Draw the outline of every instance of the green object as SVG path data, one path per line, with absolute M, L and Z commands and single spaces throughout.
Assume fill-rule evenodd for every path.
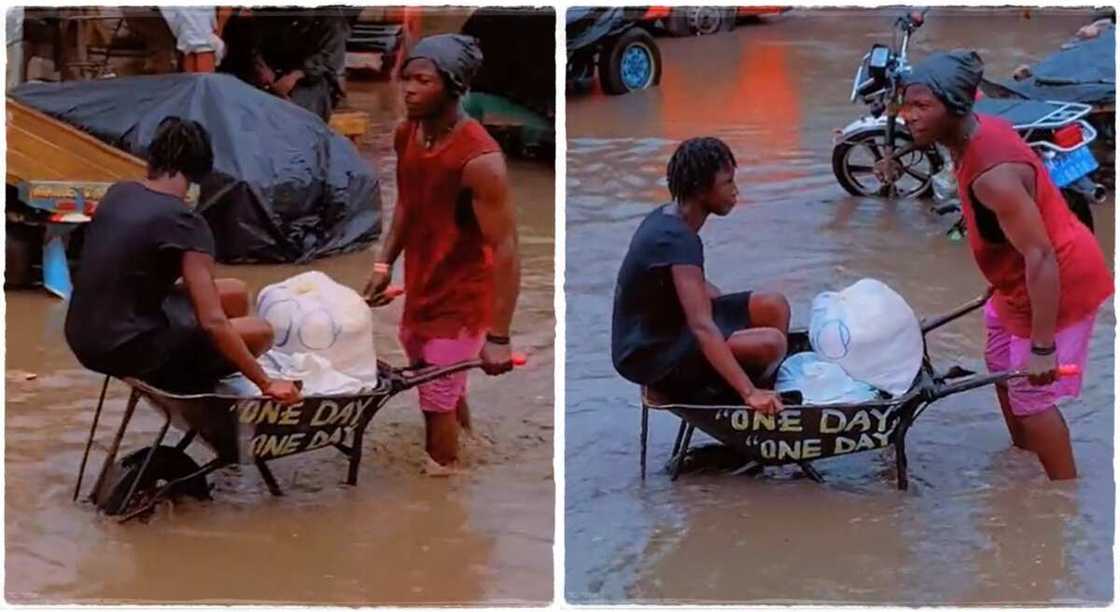
M 512 130 L 516 131 L 524 148 L 528 149 L 552 147 L 555 141 L 555 135 L 552 123 L 539 114 L 504 97 L 492 94 L 479 92 L 470 92 L 462 99 L 462 107 L 465 112 L 488 128 L 501 131 Z

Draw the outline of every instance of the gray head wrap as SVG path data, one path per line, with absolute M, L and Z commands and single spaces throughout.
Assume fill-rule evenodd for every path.
M 925 85 L 954 115 L 961 116 L 968 114 L 974 105 L 976 93 L 983 76 L 983 61 L 975 51 L 958 49 L 948 52 L 933 53 L 914 67 L 904 80 L 904 86 Z
M 469 88 L 473 78 L 482 64 L 483 58 L 481 50 L 476 39 L 472 37 L 458 34 L 443 34 L 423 38 L 414 47 L 403 64 L 402 68 L 414 59 L 429 59 L 443 76 L 452 94 L 458 96 L 463 94 Z

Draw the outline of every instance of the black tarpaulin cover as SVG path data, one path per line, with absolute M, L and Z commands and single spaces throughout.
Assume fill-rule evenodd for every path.
M 1115 27 L 1108 27 L 1098 36 L 1088 40 L 1075 40 L 1068 43 L 1060 50 L 1048 56 L 1031 68 L 1032 76 L 1022 81 L 1008 79 L 997 84 L 1024 98 L 1039 100 L 1053 100 L 1098 105 L 1112 104 L 1115 100 Z
M 379 176 L 371 160 L 363 159 L 351 142 L 328 127 L 319 117 L 297 106 L 249 86 L 232 76 L 220 74 L 174 74 L 67 82 L 55 84 L 35 83 L 21 85 L 8 93 L 18 101 L 79 128 L 116 147 L 145 159 L 145 149 L 161 119 L 173 115 L 198 121 L 209 131 L 214 151 L 214 172 L 202 185 L 199 210 L 213 229 L 220 261 L 228 263 L 269 262 L 304 262 L 319 257 L 358 249 L 378 239 L 381 227 Z
M 591 46 L 600 40 L 619 33 L 631 27 L 633 22 L 627 18 L 624 8 L 618 7 L 609 8 L 589 7 L 572 7 L 567 10 L 566 19 L 567 49 L 569 55 L 585 47 Z

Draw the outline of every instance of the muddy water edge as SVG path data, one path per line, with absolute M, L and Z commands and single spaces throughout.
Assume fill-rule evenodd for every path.
M 609 353 L 611 303 L 615 277 L 629 237 L 650 207 L 668 200 L 663 168 L 676 142 L 689 136 L 714 135 L 728 142 L 737 156 L 741 205 L 726 218 L 711 218 L 702 231 L 709 279 L 725 290 L 781 290 L 792 302 L 794 325 L 808 325 L 810 300 L 821 291 L 841 288 L 863 277 L 876 277 L 898 290 L 920 314 L 938 314 L 979 294 L 985 287 L 965 244 L 945 237 L 954 219 L 935 215 L 924 202 L 850 198 L 837 184 L 830 166 L 833 131 L 858 117 L 863 109 L 847 101 L 856 64 L 874 41 L 890 43 L 891 12 L 866 10 L 818 11 L 804 9 L 716 36 L 682 39 L 658 38 L 664 65 L 661 87 L 612 98 L 595 93 L 568 97 L 567 223 L 566 514 L 567 598 L 574 602 L 849 602 L 915 604 L 1107 602 L 1113 598 L 1113 378 L 1115 317 L 1110 299 L 1097 319 L 1083 397 L 1065 406 L 1081 477 L 1077 482 L 1049 484 L 1033 455 L 1012 449 L 991 388 L 939 400 L 919 421 L 909 436 L 911 489 L 900 493 L 893 487 L 893 452 L 871 452 L 817 463 L 827 482 L 818 485 L 797 477 L 797 470 L 771 469 L 764 478 L 693 473 L 673 482 L 658 467 L 667 459 L 677 427 L 674 417 L 655 413 L 651 419 L 651 475 L 643 482 L 638 478 L 639 418 L 637 389 L 613 373 Z M 910 47 L 915 60 L 936 49 L 975 47 L 986 61 L 986 73 L 996 79 L 1053 51 L 1089 18 L 1086 12 L 933 9 Z M 983 322 L 976 314 L 931 334 L 928 347 L 938 369 L 955 364 L 982 370 Z M 1115 209 L 1112 200 L 1093 209 L 1101 246 L 1113 262 Z

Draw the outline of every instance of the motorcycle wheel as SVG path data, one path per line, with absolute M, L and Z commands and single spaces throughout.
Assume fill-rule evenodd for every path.
M 1091 232 L 1095 233 L 1095 228 L 1091 210 L 1091 203 L 1088 197 L 1081 192 L 1073 189 L 1062 189 L 1062 194 L 1066 201 L 1070 209 L 1082 223 L 1086 225 Z
M 714 6 L 705 7 L 674 7 L 666 21 L 666 30 L 672 35 L 677 37 L 710 35 L 723 31 L 729 31 L 734 28 L 736 9 Z
M 609 94 L 616 95 L 647 88 L 659 83 L 661 75 L 661 59 L 659 50 L 652 36 L 643 29 L 635 27 L 626 31 L 616 39 L 607 43 L 600 52 L 598 66 L 601 83 L 604 91 Z
M 944 161 L 934 147 L 912 152 L 900 159 L 904 174 L 899 180 L 895 181 L 893 194 L 890 185 L 878 180 L 873 171 L 873 164 L 884 157 L 882 151 L 886 143 L 886 131 L 884 127 L 872 127 L 853 133 L 833 148 L 832 163 L 834 174 L 842 187 L 852 195 L 864 197 L 890 197 L 904 199 L 930 197 L 933 192 L 933 178 L 942 168 Z M 896 128 L 896 147 L 908 144 L 913 141 L 907 132 Z

